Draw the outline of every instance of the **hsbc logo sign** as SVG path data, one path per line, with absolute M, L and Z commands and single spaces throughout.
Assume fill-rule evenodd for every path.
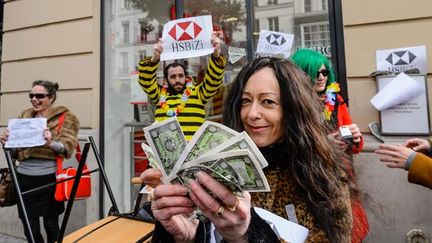
M 286 40 L 282 35 L 276 34 L 270 34 L 265 38 L 269 44 L 279 46 L 284 45 L 282 44 L 286 43 Z
M 179 41 L 191 40 L 196 38 L 201 32 L 203 28 L 196 23 L 192 21 L 187 21 L 185 22 L 178 23 L 173 26 L 168 33 L 174 40 Z
M 179 52 L 195 50 L 203 50 L 204 46 L 201 40 L 196 40 L 196 39 L 202 31 L 204 29 L 200 25 L 193 21 L 186 21 L 177 23 L 168 31 L 168 35 L 178 42 L 171 44 L 172 48 L 172 52 Z
M 405 51 L 398 51 L 390 53 L 385 60 L 389 63 L 396 66 L 401 65 L 408 65 L 412 63 L 416 58 L 416 55 L 411 52 L 407 50 Z
M 209 14 L 203 16 L 189 17 L 187 18 L 170 21 L 164 25 L 162 37 L 162 45 L 164 50 L 161 54 L 161 60 L 173 60 L 177 59 L 195 57 L 207 55 L 213 52 L 214 49 L 211 43 L 213 29 L 212 18 Z

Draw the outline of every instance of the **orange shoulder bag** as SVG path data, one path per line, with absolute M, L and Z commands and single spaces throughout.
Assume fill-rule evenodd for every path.
M 68 167 L 63 169 L 63 157 L 57 156 L 56 160 L 57 162 L 57 168 L 56 177 L 57 181 L 55 193 L 55 200 L 60 202 L 69 200 L 72 189 L 75 179 L 65 180 L 76 176 L 77 169 L 73 167 Z M 89 171 L 85 163 L 84 163 L 83 174 L 80 180 L 78 188 L 76 194 L 75 199 L 84 199 L 91 196 L 91 179 L 90 174 L 84 174 Z M 58 135 L 59 135 L 64 121 L 65 113 L 60 114 L 59 122 L 57 128 Z M 81 151 L 78 143 L 77 143 L 75 158 L 76 157 L 78 164 L 81 158 Z

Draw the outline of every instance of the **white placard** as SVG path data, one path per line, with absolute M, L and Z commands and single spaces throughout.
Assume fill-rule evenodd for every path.
M 214 49 L 211 44 L 211 38 L 213 30 L 212 20 L 210 14 L 205 16 L 185 18 L 171 21 L 165 24 L 163 29 L 162 40 L 163 50 L 160 59 L 161 61 L 179 59 L 202 56 L 212 53 Z
M 256 52 L 259 54 L 268 54 L 278 56 L 282 54 L 284 58 L 288 58 L 290 55 L 293 42 L 295 36 L 292 34 L 285 33 L 266 30 L 261 30 L 260 33 Z
M 406 102 L 402 103 L 380 112 L 381 134 L 386 135 L 429 135 L 430 133 L 427 91 Z M 381 77 L 377 77 L 378 85 L 378 90 L 384 89 L 394 78 L 394 76 L 383 76 Z M 427 90 L 426 81 L 426 75 L 409 75 L 417 84 L 421 86 L 423 90 Z
M 419 69 L 420 73 L 427 73 L 427 57 L 426 46 L 415 46 L 411 47 L 407 47 L 394 49 L 376 50 L 376 66 L 377 70 L 382 71 L 390 71 L 396 73 L 410 69 L 417 68 Z
M 379 91 L 370 101 L 374 106 L 377 110 L 382 111 L 411 100 L 425 92 L 425 87 L 422 86 L 412 78 L 404 73 L 400 73 L 399 75 L 391 79 L 391 81 L 386 83 Z
M 5 145 L 5 148 L 17 148 L 32 147 L 44 145 L 46 141 L 43 136 L 43 132 L 47 125 L 47 118 L 25 118 L 23 119 L 10 119 L 8 123 L 9 135 L 8 140 Z

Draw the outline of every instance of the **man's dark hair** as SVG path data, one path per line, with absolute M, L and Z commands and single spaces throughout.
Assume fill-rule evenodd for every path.
M 163 74 L 164 72 L 164 76 L 167 80 L 168 78 L 168 69 L 172 67 L 173 68 L 177 67 L 178 66 L 182 67 L 183 70 L 186 77 L 188 75 L 186 67 L 182 64 L 176 61 L 175 62 L 168 64 L 164 69 Z

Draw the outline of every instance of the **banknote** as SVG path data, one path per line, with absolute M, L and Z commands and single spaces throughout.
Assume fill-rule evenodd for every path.
M 380 134 L 380 130 L 378 122 L 373 122 L 368 124 L 369 128 L 374 136 L 379 140 L 384 143 L 385 143 L 385 141 L 384 137 Z
M 233 174 L 229 174 L 229 177 L 227 177 L 219 172 L 220 171 L 215 170 L 204 165 L 196 164 L 198 165 L 191 165 L 187 167 L 180 169 L 177 173 L 177 177 L 182 183 L 183 184 L 187 184 L 191 179 L 195 179 L 196 175 L 199 171 L 203 171 L 210 175 L 214 179 L 227 187 L 234 193 L 236 193 L 236 195 L 243 196 L 242 193 L 242 188 L 240 187 L 238 182 L 236 181 L 235 177 L 238 177 L 237 173 Z
M 234 137 L 233 137 L 221 144 L 209 151 L 203 155 L 201 156 L 206 156 L 216 154 L 222 152 L 237 150 L 243 150 L 245 149 L 250 151 L 253 156 L 259 163 L 262 169 L 268 166 L 268 162 L 267 161 L 259 150 L 258 148 L 249 136 L 244 130 L 243 132 L 242 132 L 238 135 Z
M 177 161 L 184 150 L 187 143 L 178 121 L 175 116 L 162 122 L 156 123 L 144 128 L 144 133 L 147 141 L 153 152 L 156 159 L 161 166 L 161 168 L 164 178 L 168 178 L 168 177 L 173 171 Z
M 176 172 L 182 164 L 192 160 L 196 159 L 205 153 L 211 150 L 215 147 L 221 144 L 231 138 L 239 134 L 239 133 L 219 123 L 214 122 L 210 121 L 206 121 L 195 133 L 192 138 L 187 145 L 185 149 L 179 158 L 174 169 Z
M 190 167 L 200 165 L 204 166 L 218 172 L 220 174 L 224 175 L 224 178 L 228 178 L 231 180 L 237 176 L 239 176 L 237 180 L 242 190 L 252 192 L 263 192 L 270 191 L 270 187 L 258 161 L 254 157 L 250 151 L 246 150 L 238 150 L 234 151 L 229 151 L 198 158 L 183 165 L 180 170 Z M 227 173 L 236 174 L 231 177 L 226 176 Z M 226 170 L 225 173 L 221 171 Z M 226 166 L 227 163 L 229 167 Z
M 142 143 L 141 146 L 146 155 L 147 158 L 149 162 L 149 165 L 153 168 L 157 169 L 162 170 L 162 165 L 160 164 L 159 163 L 152 151 L 150 147 L 146 143 Z

